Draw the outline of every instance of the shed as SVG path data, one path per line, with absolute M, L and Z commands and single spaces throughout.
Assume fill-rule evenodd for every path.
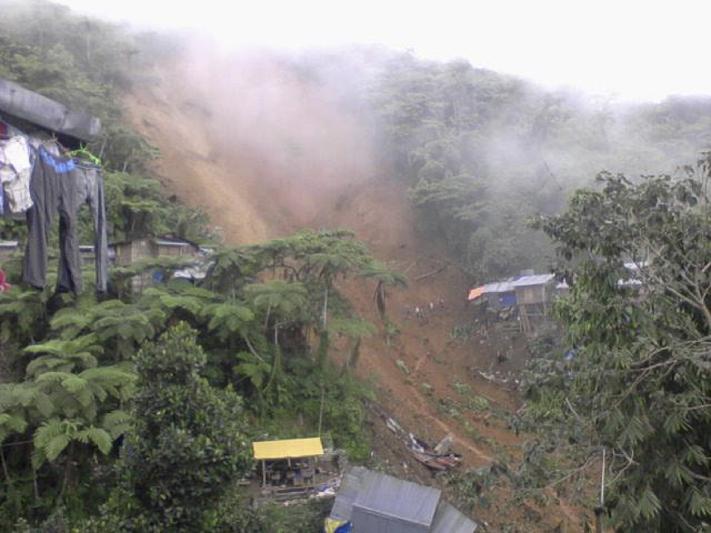
M 139 260 L 145 258 L 152 256 L 151 239 L 147 238 L 136 239 L 116 242 L 110 244 L 110 248 L 114 250 L 115 264 L 121 266 L 129 266 Z
M 544 304 L 550 301 L 553 287 L 554 274 L 538 274 L 522 276 L 511 282 L 516 294 L 517 303 L 520 305 L 539 304 Z
M 324 454 L 322 443 L 319 437 L 313 438 L 291 439 L 267 441 L 257 441 L 252 443 L 255 460 L 261 460 L 287 459 L 307 457 L 320 456 Z
M 269 473 L 267 462 L 279 461 L 288 463 L 287 474 L 302 474 L 313 483 L 314 476 L 313 459 L 324 455 L 323 445 L 319 436 L 314 438 L 289 439 L 266 441 L 256 441 L 252 443 L 254 459 L 261 462 L 262 476 L 262 484 L 266 487 Z M 292 464 L 292 460 L 305 460 L 306 465 L 303 469 Z M 298 463 L 303 461 L 295 461 Z
M 115 242 L 110 245 L 115 250 L 115 260 L 117 265 L 124 266 L 130 265 L 144 258 L 164 256 L 183 257 L 181 256 L 197 257 L 201 252 L 200 247 L 195 243 L 185 240 L 167 237 L 151 238 L 146 237 L 135 239 Z
M 495 282 L 484 285 L 484 289 L 483 293 L 489 306 L 494 309 L 498 309 L 515 306 L 517 302 L 515 289 L 510 280 L 502 282 Z
M 441 494 L 441 490 L 420 485 L 375 472 L 367 471 L 362 474 L 358 494 L 353 504 L 351 520 L 356 530 L 377 533 L 427 533 L 434 519 Z
M 441 500 L 441 490 L 428 487 L 369 470 L 362 467 L 354 467 L 344 477 L 330 516 L 334 520 L 352 522 L 354 532 L 385 533 L 420 533 L 424 532 L 451 533 L 473 533 L 477 527 L 476 523 L 466 517 L 455 508 Z
M 176 257 L 200 257 L 203 253 L 201 249 L 196 243 L 185 240 L 168 237 L 162 237 L 156 238 L 146 237 L 136 239 L 114 242 L 109 246 L 109 255 L 114 257 L 115 264 L 119 266 L 129 266 L 141 260 L 163 256 Z M 139 294 L 143 289 L 163 280 L 164 274 L 161 270 L 146 272 L 133 278 L 132 283 L 132 291 Z
M 200 247 L 196 244 L 190 241 L 165 237 L 153 239 L 154 252 L 156 256 L 171 256 L 175 257 L 192 256 L 197 256 L 200 252 Z

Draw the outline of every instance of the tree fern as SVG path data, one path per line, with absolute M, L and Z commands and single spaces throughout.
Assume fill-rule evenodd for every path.
M 216 333 L 222 341 L 233 335 L 238 334 L 243 334 L 246 328 L 250 326 L 255 317 L 251 309 L 238 303 L 232 302 L 211 304 L 203 308 L 201 313 L 203 318 L 208 320 L 207 324 L 208 330 Z

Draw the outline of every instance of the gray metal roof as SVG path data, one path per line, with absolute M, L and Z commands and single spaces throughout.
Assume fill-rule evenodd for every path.
M 93 139 L 100 133 L 101 125 L 99 119 L 83 112 L 70 110 L 66 106 L 14 83 L 0 78 L 0 110 L 7 114 L 27 121 L 52 131 L 86 141 Z
M 331 518 L 352 522 L 354 533 L 473 533 L 477 528 L 477 524 L 452 506 L 441 499 L 441 490 L 402 480 L 361 467 L 353 467 L 343 478 L 331 512 Z
M 355 501 L 360 487 L 360 480 L 359 473 L 355 471 L 361 469 L 357 466 L 348 473 L 344 475 L 330 514 L 331 517 L 340 520 L 351 520 L 353 502 Z
M 331 513 L 331 517 L 343 520 L 352 520 L 355 532 L 381 533 L 417 533 L 429 531 L 441 496 L 441 490 L 402 480 L 361 467 L 354 467 L 344 477 Z
M 514 288 L 519 287 L 533 286 L 542 285 L 547 283 L 554 279 L 554 274 L 539 274 L 535 275 L 523 276 L 511 282 Z
M 514 292 L 514 287 L 511 281 L 506 281 L 504 282 L 499 282 L 489 283 L 484 286 L 483 294 L 493 293 Z
M 477 529 L 478 525 L 451 505 L 444 501 L 440 503 L 430 531 L 433 533 L 472 533 Z
M 380 515 L 403 519 L 405 521 L 429 526 L 432 522 L 441 494 L 439 489 L 424 486 L 380 473 L 366 470 L 361 477 L 361 486 L 353 505 L 354 509 L 359 508 Z

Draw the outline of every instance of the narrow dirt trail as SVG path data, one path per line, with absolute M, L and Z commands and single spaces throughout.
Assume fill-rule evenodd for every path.
M 348 228 L 367 243 L 376 257 L 410 276 L 410 287 L 389 293 L 388 313 L 400 332 L 388 341 L 372 302 L 373 286 L 362 280 L 351 280 L 341 287 L 360 314 L 382 329 L 362 345 L 358 374 L 374 383 L 381 404 L 409 430 L 433 444 L 449 433 L 455 437 L 454 449 L 463 455 L 465 468 L 489 465 L 501 454 L 520 459 L 519 439 L 508 427 L 505 417 L 464 413 L 454 418 L 445 406 L 468 401 L 461 387 L 489 400 L 493 412 L 512 412 L 520 403 L 516 394 L 477 378 L 472 369 L 490 366 L 493 357 L 475 342 L 455 341 L 450 334 L 455 326 L 466 321 L 466 280 L 453 264 L 418 282 L 418 277 L 447 265 L 446 252 L 439 243 L 420 238 L 415 232 L 415 218 L 403 184 L 393 180 L 375 160 L 370 131 L 357 112 L 344 112 L 340 101 L 329 92 L 329 87 L 304 79 L 273 58 L 230 58 L 197 54 L 157 70 L 126 94 L 125 105 L 133 125 L 162 152 L 152 169 L 165 186 L 187 204 L 203 208 L 230 244 L 252 243 L 288 234 L 302 228 Z M 414 320 L 406 310 L 432 307 L 436 301 L 439 308 L 424 321 Z M 541 532 L 560 522 L 558 509 L 548 509 Z M 498 523 L 497 506 L 480 512 L 492 525 Z M 388 445 L 400 462 L 412 461 L 407 452 Z M 389 439 L 382 434 L 375 450 Z

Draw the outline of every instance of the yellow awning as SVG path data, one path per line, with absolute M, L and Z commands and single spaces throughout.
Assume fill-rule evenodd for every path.
M 318 456 L 323 455 L 324 453 L 320 437 L 314 438 L 292 439 L 284 440 L 264 441 L 252 442 L 255 460 L 266 460 L 296 458 Z

